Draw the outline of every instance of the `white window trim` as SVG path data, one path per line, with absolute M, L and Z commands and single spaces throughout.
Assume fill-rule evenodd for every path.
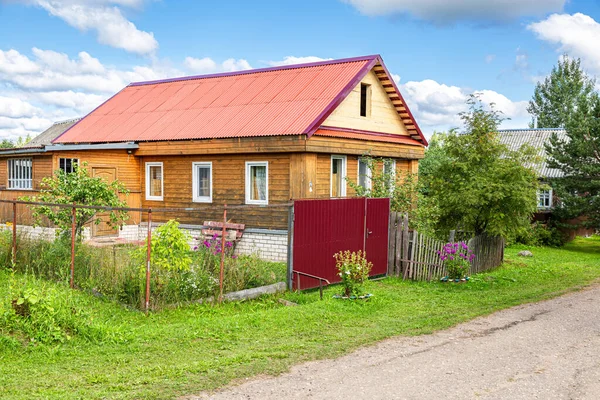
M 33 158 L 29 157 L 25 157 L 23 158 L 13 158 L 7 160 L 7 190 L 33 190 Z M 11 174 L 14 168 L 11 170 L 11 161 L 16 161 L 19 160 L 30 160 L 30 166 L 29 177 L 15 177 L 11 178 Z M 27 187 L 22 188 L 20 187 L 11 187 L 11 182 L 15 184 L 20 181 L 28 183 Z
M 344 155 L 332 155 L 330 165 L 330 197 L 333 197 L 333 181 L 332 177 L 333 173 L 332 172 L 333 160 L 338 159 L 342 160 L 342 169 L 343 173 L 342 178 L 342 186 L 341 190 L 340 197 L 346 197 L 346 191 L 347 161 L 347 157 Z
M 372 176 L 372 172 L 368 165 L 367 166 L 367 170 L 365 184 L 366 184 L 366 188 L 364 188 L 369 190 L 372 189 L 372 182 L 371 178 Z M 362 157 L 358 156 L 357 169 L 357 183 L 360 182 L 360 164 Z
M 547 190 L 539 190 L 537 194 L 538 211 L 539 210 L 548 210 L 552 208 L 553 204 L 553 189 L 551 188 Z M 540 206 L 540 196 L 542 192 L 547 191 L 549 195 L 549 206 Z
M 163 201 L 164 197 L 164 177 L 165 179 L 163 162 L 145 162 L 145 174 L 146 196 L 146 200 L 155 201 Z M 151 166 L 161 166 L 161 196 L 150 196 L 150 184 L 149 174 Z
M 268 161 L 245 161 L 245 203 L 255 205 L 268 205 L 269 195 L 269 165 Z M 250 197 L 251 188 L 250 185 L 250 168 L 253 166 L 266 166 L 266 200 L 252 200 Z
M 193 202 L 204 203 L 212 203 L 213 193 L 213 185 L 212 162 L 192 162 L 192 175 L 193 183 L 192 181 L 193 198 Z M 209 175 L 210 183 L 209 192 L 209 196 L 198 196 L 198 167 L 209 167 Z

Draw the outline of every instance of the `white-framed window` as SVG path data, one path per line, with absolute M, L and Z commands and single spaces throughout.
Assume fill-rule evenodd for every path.
M 25 189 L 27 190 L 32 189 L 32 158 L 22 158 L 18 159 L 8 159 L 8 189 Z
M 368 164 L 366 159 L 359 157 L 358 162 L 358 185 L 365 189 L 371 189 L 371 171 Z
M 386 185 L 388 185 L 388 189 L 390 193 L 394 190 L 394 186 L 396 182 L 396 159 L 383 159 L 383 173 L 387 178 Z
M 163 162 L 148 162 L 145 164 L 146 172 L 146 200 L 162 201 L 163 199 L 164 178 L 163 175 Z
M 193 195 L 193 202 L 210 203 L 212 202 L 212 162 L 192 162 L 193 174 L 193 181 L 192 185 Z
M 346 197 L 346 168 L 347 160 L 346 156 L 336 155 L 332 155 L 331 158 L 330 185 L 330 196 L 335 198 L 336 197 Z
M 249 161 L 245 163 L 246 167 L 245 177 L 246 195 L 246 204 L 253 204 L 264 205 L 268 204 L 268 161 Z
M 548 189 L 546 190 L 539 190 L 538 193 L 538 209 L 550 209 L 552 206 L 552 189 Z
M 65 172 L 66 173 L 70 173 L 74 172 L 77 167 L 79 163 L 79 159 L 75 158 L 59 158 L 59 169 Z

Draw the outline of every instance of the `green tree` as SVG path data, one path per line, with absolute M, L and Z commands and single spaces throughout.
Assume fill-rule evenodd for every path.
M 0 143 L 0 149 L 7 149 L 14 148 L 15 146 L 13 142 L 11 140 L 7 139 L 2 139 L 2 140 Z
M 512 151 L 505 145 L 501 144 L 497 137 L 497 128 L 503 119 L 501 114 L 491 105 L 491 110 L 487 110 L 477 96 L 471 96 L 468 101 L 469 111 L 460 115 L 465 125 L 465 134 L 459 134 L 453 130 L 446 135 L 441 146 L 443 152 L 431 169 L 429 175 L 420 177 L 420 181 L 428 188 L 428 206 L 436 210 L 437 220 L 433 222 L 436 231 L 444 233 L 458 228 L 492 236 L 508 236 L 530 223 L 530 217 L 536 209 L 536 196 L 538 185 L 536 173 L 532 165 L 538 161 L 533 148 L 526 146 L 517 151 Z
M 127 203 L 119 198 L 119 193 L 130 193 L 120 181 L 108 183 L 101 178 L 90 176 L 86 162 L 79 167 L 76 167 L 74 172 L 66 173 L 62 170 L 57 170 L 52 178 L 43 178 L 39 195 L 23 198 L 24 200 L 59 204 L 75 204 L 93 206 L 116 207 L 127 207 Z M 34 206 L 33 216 L 39 225 L 44 216 L 57 226 L 63 236 L 70 236 L 72 221 L 72 209 L 46 206 Z M 80 239 L 84 225 L 90 223 L 98 212 L 104 212 L 94 209 L 78 208 L 76 212 L 76 234 Z M 107 223 L 112 226 L 120 226 L 128 219 L 127 211 L 113 210 L 107 213 Z M 93 223 L 98 224 L 102 221 L 96 218 Z
M 29 143 L 32 139 L 29 133 L 28 133 L 25 138 L 21 136 L 18 137 L 16 144 L 17 145 L 12 147 L 22 147 Z
M 366 165 L 369 172 L 368 177 L 370 183 L 370 187 L 364 187 L 348 178 L 347 179 L 348 185 L 355 191 L 357 196 L 361 197 L 376 198 L 390 198 L 390 209 L 393 211 L 413 213 L 415 208 L 417 189 L 417 175 L 406 172 L 395 171 L 391 168 L 392 164 L 392 160 L 388 158 L 379 158 L 366 155 L 360 158 Z
M 545 148 L 548 155 L 548 165 L 553 168 L 558 168 L 564 173 L 564 177 L 551 180 L 552 186 L 559 201 L 553 212 L 554 217 L 560 221 L 586 215 L 587 219 L 584 224 L 591 227 L 600 228 L 600 101 L 597 95 L 586 98 L 580 98 L 576 111 L 567 126 L 566 134 L 567 138 L 563 140 L 554 134 Z
M 570 58 L 565 54 L 543 82 L 537 83 L 532 99 L 529 103 L 527 110 L 532 116 L 531 128 L 565 128 L 581 101 L 595 95 L 594 89 L 595 80 L 590 78 L 581 68 L 580 58 Z

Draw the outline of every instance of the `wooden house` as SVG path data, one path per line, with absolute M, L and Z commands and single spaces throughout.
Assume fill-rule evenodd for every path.
M 127 200 L 131 207 L 174 208 L 197 207 L 201 205 L 271 205 L 288 203 L 291 199 L 353 196 L 345 177 L 369 185 L 360 157 L 365 154 L 392 159 L 390 168 L 417 173 L 419 159 L 423 157 L 426 140 L 380 56 L 361 57 L 227 73 L 132 83 L 45 145 L 30 152 L 0 152 L 0 162 L 6 162 L 6 168 L 0 168 L 0 198 L 14 198 L 38 190 L 41 178 L 51 175 L 53 170 L 87 162 L 94 175 L 122 181 L 130 191 Z M 273 231 L 283 236 L 287 227 L 287 209 L 265 208 L 260 212 L 255 209 L 234 211 L 231 218 L 266 235 Z M 201 216 L 182 213 L 178 217 L 184 225 L 198 226 L 203 220 L 220 218 L 221 207 L 214 207 Z M 115 234 L 115 231 L 99 229 L 94 235 Z

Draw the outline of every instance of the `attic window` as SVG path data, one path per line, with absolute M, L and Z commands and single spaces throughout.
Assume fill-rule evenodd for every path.
M 371 92 L 371 85 L 367 84 L 361 83 L 360 102 L 360 116 L 365 117 L 370 116 L 370 112 Z

